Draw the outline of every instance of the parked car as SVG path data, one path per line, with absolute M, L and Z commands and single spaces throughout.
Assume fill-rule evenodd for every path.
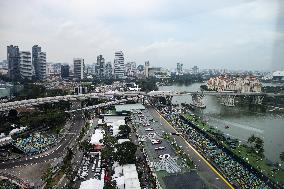
M 164 150 L 166 148 L 162 146 L 159 147 L 156 147 L 155 150 Z
M 161 144 L 163 142 L 160 140 L 156 139 L 152 139 L 151 142 L 153 145 L 156 144 Z
M 156 133 L 148 133 L 148 137 L 151 137 L 152 138 L 156 136 Z
M 183 134 L 179 132 L 174 133 L 176 132 L 170 133 L 173 135 L 177 135 L 178 136 Z
M 151 128 L 147 128 L 147 129 L 144 130 L 146 131 L 153 131 L 155 129 Z

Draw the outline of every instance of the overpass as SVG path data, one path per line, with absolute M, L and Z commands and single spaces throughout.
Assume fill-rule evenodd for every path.
M 166 97 L 181 96 L 185 96 L 190 95 L 192 98 L 192 105 L 199 108 L 204 108 L 206 107 L 203 101 L 205 95 L 206 96 L 215 96 L 220 97 L 220 101 L 224 106 L 228 106 L 230 107 L 235 106 L 235 97 L 238 96 L 248 96 L 252 98 L 252 103 L 255 104 L 262 104 L 264 97 L 271 97 L 284 96 L 284 94 L 276 93 L 253 92 L 248 92 L 244 93 L 232 91 L 201 91 L 189 92 L 183 91 L 185 92 L 169 91 L 152 91 L 146 94 L 151 97 Z
M 24 107 L 30 107 L 42 104 L 49 103 L 55 103 L 61 101 L 81 101 L 87 99 L 93 98 L 94 99 L 112 99 L 117 96 L 132 97 L 133 97 L 147 94 L 144 92 L 111 92 L 107 93 L 92 93 L 76 95 L 68 95 L 62 96 L 48 97 L 33 99 L 9 102 L 4 103 L 0 103 L 0 111 L 7 111 L 11 109 L 14 109 Z
M 249 96 L 253 98 L 252 102 L 255 104 L 262 104 L 264 97 L 269 96 L 273 97 L 280 96 L 284 96 L 284 94 L 267 93 L 259 92 L 261 93 L 252 92 L 246 93 L 242 93 L 231 91 L 224 91 L 220 92 L 212 91 L 199 91 L 191 92 L 193 91 L 185 92 L 187 91 L 182 92 L 174 91 L 152 91 L 147 93 L 138 91 L 128 92 L 123 92 L 113 91 L 105 93 L 92 93 L 76 95 L 70 95 L 50 97 L 46 97 L 42 98 L 32 99 L 17 101 L 2 103 L 0 105 L 0 111 L 7 111 L 13 109 L 24 107 L 30 107 L 42 104 L 49 103 L 55 103 L 61 101 L 81 101 L 87 99 L 93 99 L 97 98 L 102 99 L 113 99 L 116 97 L 137 97 L 142 98 L 146 96 L 154 98 L 157 97 L 163 97 L 184 96 L 188 96 L 188 95 L 192 97 L 192 105 L 201 108 L 205 107 L 203 100 L 205 96 L 215 96 L 220 97 L 222 105 L 228 106 L 235 106 L 235 96 Z

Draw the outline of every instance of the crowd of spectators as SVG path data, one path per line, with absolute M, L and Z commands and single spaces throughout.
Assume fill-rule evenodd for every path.
M 4 180 L 0 180 L 0 188 L 7 189 L 20 189 L 20 187 L 16 184 L 12 182 L 7 179 L 2 179 Z
M 258 177 L 257 174 L 252 173 L 248 168 L 243 165 L 225 151 L 223 147 L 212 141 L 202 133 L 180 118 L 180 111 L 176 108 L 168 106 L 161 109 L 160 108 L 160 112 L 172 125 L 181 130 L 183 130 L 183 134 L 187 140 L 211 162 L 229 181 L 239 188 L 251 189 L 255 189 L 270 188 L 267 184 Z
M 30 134 L 26 137 L 20 137 L 13 141 L 14 146 L 23 152 L 28 155 L 31 155 L 41 153 L 47 150 L 51 147 L 56 143 L 56 137 L 53 135 L 37 133 L 34 133 Z

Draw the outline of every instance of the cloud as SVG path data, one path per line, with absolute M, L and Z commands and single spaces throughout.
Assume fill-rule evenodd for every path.
M 181 62 L 189 67 L 196 65 L 203 67 L 218 67 L 235 68 L 248 65 L 248 69 L 264 68 L 265 61 L 269 61 L 272 56 L 278 56 L 271 53 L 273 42 L 283 36 L 283 31 L 275 31 L 277 12 L 277 0 L 257 0 L 253 1 L 241 0 L 230 1 L 224 0 L 213 1 L 209 0 L 196 1 L 192 0 L 181 0 L 177 1 L 169 0 L 145 0 L 141 1 L 125 0 L 107 0 L 103 1 L 95 0 L 43 0 L 39 1 L 33 0 L 22 1 L 18 0 L 10 0 L 8 1 L 0 1 L 0 42 L 1 46 L 0 53 L 0 59 L 6 59 L 6 46 L 11 44 L 19 45 L 20 49 L 29 50 L 35 44 L 39 44 L 47 53 L 47 60 L 53 62 L 72 62 L 73 57 L 84 57 L 87 63 L 92 63 L 96 61 L 96 55 L 103 54 L 110 62 L 114 57 L 114 50 L 124 50 L 127 61 L 135 61 L 139 64 L 143 64 L 145 60 L 150 60 L 152 65 L 157 66 L 175 67 L 176 62 Z M 247 57 L 249 53 L 257 55 Z
M 277 17 L 278 1 L 276 0 L 269 0 L 271 1 L 263 0 L 255 0 L 253 1 L 249 1 L 245 3 L 240 4 L 236 6 L 223 8 L 216 11 L 215 13 L 220 16 L 225 18 L 248 22 L 249 21 L 257 22 L 270 21 L 275 22 L 275 21 Z

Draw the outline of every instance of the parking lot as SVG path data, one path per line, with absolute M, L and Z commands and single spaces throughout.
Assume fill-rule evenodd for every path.
M 138 138 L 141 142 L 141 140 L 145 141 L 144 146 L 147 152 L 149 160 L 152 162 L 157 162 L 162 158 L 158 158 L 165 154 L 169 154 L 170 157 L 175 157 L 175 153 L 170 144 L 165 140 L 162 138 L 164 132 L 160 124 L 160 120 L 155 120 L 149 112 L 148 110 L 142 110 L 141 113 L 133 114 L 132 117 L 133 124 L 136 125 L 137 129 Z

